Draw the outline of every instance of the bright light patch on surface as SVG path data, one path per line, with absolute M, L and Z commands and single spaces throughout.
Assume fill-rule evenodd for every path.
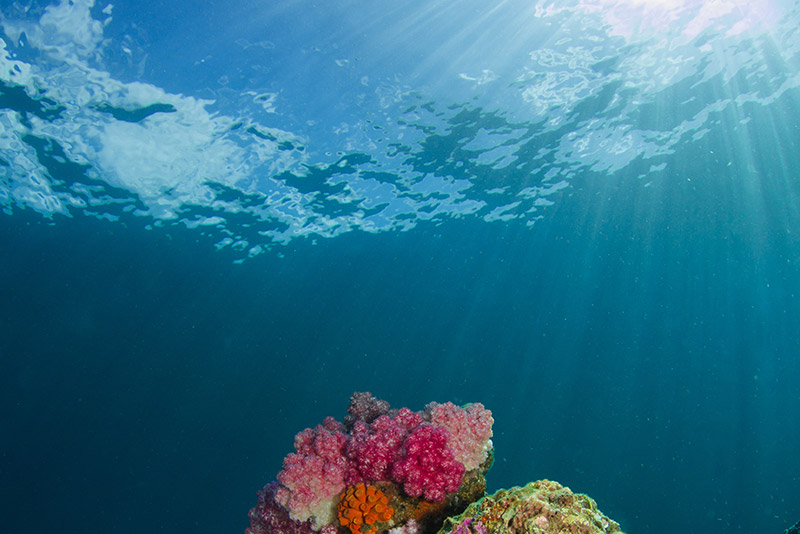
M 613 34 L 620 35 L 630 39 L 640 39 L 662 35 L 673 35 L 688 40 L 694 39 L 707 30 L 719 31 L 729 36 L 737 35 L 746 32 L 770 31 L 780 17 L 781 11 L 777 5 L 778 0 L 638 0 L 580 0 L 578 4 L 579 8 L 590 13 L 598 13 L 610 27 Z

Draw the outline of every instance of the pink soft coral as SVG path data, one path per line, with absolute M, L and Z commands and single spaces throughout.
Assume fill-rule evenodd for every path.
M 437 502 L 443 500 L 447 492 L 454 492 L 458 490 L 465 470 L 463 464 L 455 460 L 452 452 L 448 447 L 448 431 L 444 428 L 423 424 L 416 428 L 405 440 L 401 456 L 392 467 L 392 476 L 394 481 L 402 484 L 405 492 L 412 497 L 423 496 L 426 500 Z
M 431 402 L 425 408 L 426 417 L 432 424 L 446 428 L 451 436 L 447 446 L 453 451 L 455 459 L 463 464 L 467 471 L 475 469 L 487 458 L 488 451 L 493 447 L 491 441 L 493 420 L 491 412 L 479 403 L 469 404 L 462 408 L 450 402 L 442 404 Z
M 349 467 L 344 452 L 347 440 L 346 435 L 342 432 L 343 426 L 330 417 L 313 429 L 307 429 L 297 434 L 295 438 L 296 453 L 289 454 L 284 460 L 282 471 L 278 475 L 278 480 L 281 484 L 276 493 L 275 500 L 287 509 L 292 519 L 300 522 L 311 520 L 316 530 L 333 521 L 335 501 L 346 486 L 345 479 Z

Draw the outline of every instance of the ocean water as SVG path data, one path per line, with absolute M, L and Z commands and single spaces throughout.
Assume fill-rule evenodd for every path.
M 482 402 L 494 413 L 495 464 L 488 476 L 489 491 L 547 477 L 589 495 L 629 533 L 779 533 L 800 519 L 800 5 L 790 1 L 596 0 L 259 1 L 30 1 L 0 2 L 0 513 L 5 533 L 243 532 L 257 490 L 275 477 L 296 433 L 330 415 L 342 418 L 353 391 L 369 391 L 397 406 L 421 409 L 428 401 Z

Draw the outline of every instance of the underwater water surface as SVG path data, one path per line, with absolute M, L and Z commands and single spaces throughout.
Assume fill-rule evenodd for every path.
M 429 401 L 481 402 L 494 413 L 495 463 L 487 477 L 490 491 L 547 477 L 588 495 L 629 534 L 781 532 L 800 519 L 800 53 L 800 5 L 787 1 L 505 0 L 197 2 L 0 1 L 0 489 L 2 532 L 243 532 L 257 490 L 276 476 L 297 432 L 331 415 L 342 418 L 353 391 L 369 391 L 395 405 L 419 410 Z

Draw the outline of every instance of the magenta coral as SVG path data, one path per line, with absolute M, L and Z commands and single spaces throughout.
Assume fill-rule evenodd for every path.
M 427 405 L 425 409 L 426 416 L 432 424 L 444 427 L 449 431 L 450 439 L 448 444 L 449 448 L 453 450 L 455 459 L 463 464 L 467 471 L 475 469 L 486 459 L 488 452 L 492 447 L 492 426 L 494 421 L 491 412 L 479 403 L 469 404 L 462 408 L 450 402 L 442 404 L 432 402 Z
M 422 415 L 403 407 L 393 416 L 381 415 L 370 424 L 360 420 L 355 422 L 346 449 L 346 453 L 351 463 L 351 469 L 345 482 L 350 485 L 365 481 L 372 482 L 389 480 L 392 466 L 399 456 L 400 450 L 406 438 L 412 430 L 422 423 Z
M 452 452 L 448 447 L 448 431 L 444 428 L 423 424 L 418 427 L 406 438 L 400 458 L 392 466 L 392 476 L 394 481 L 402 484 L 405 492 L 412 497 L 423 496 L 426 500 L 437 502 L 443 500 L 447 492 L 454 492 L 458 490 L 465 470 L 463 464 L 455 460 Z
M 291 518 L 296 521 L 311 520 L 316 530 L 333 521 L 335 501 L 346 486 L 345 479 L 349 467 L 345 454 L 347 436 L 341 432 L 343 426 L 330 417 L 313 429 L 306 429 L 295 436 L 295 453 L 290 454 L 284 459 L 282 471 L 278 475 L 278 481 L 282 484 L 276 491 L 275 499 L 288 510 Z

